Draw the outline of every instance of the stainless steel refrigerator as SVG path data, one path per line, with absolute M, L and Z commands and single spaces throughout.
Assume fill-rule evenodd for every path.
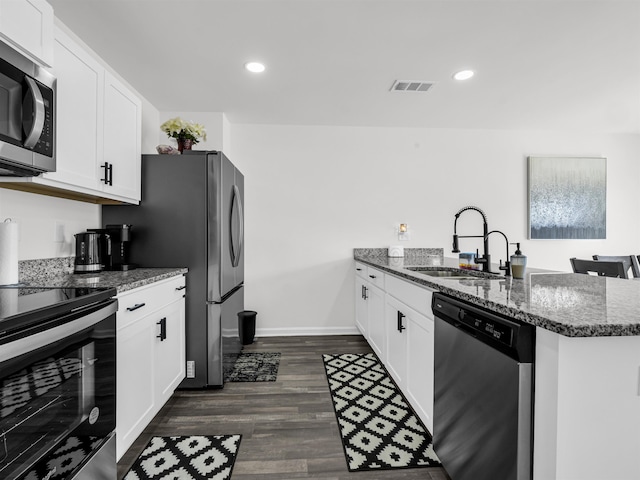
M 243 214 L 244 176 L 221 151 L 185 151 L 183 155 L 142 155 L 142 196 L 140 205 L 105 205 L 102 209 L 102 224 L 132 224 L 129 262 L 142 267 L 188 267 L 186 305 L 186 343 L 187 377 L 179 387 L 186 388 L 223 386 L 224 368 L 231 368 L 242 348 L 240 339 L 237 313 L 244 309 L 244 218 Z

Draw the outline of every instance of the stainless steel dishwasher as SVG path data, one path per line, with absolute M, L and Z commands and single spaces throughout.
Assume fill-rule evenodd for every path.
M 535 326 L 521 323 L 440 293 L 434 293 L 432 302 L 435 324 L 434 424 L 433 429 L 434 449 L 452 480 L 530 480 L 532 476 L 533 371 Z

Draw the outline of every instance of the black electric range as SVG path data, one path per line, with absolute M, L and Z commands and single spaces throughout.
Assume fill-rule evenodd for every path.
M 117 292 L 115 288 L 36 288 L 28 286 L 0 286 L 0 408 L 0 479 L 79 479 L 116 478 L 115 418 L 116 362 L 116 332 Z

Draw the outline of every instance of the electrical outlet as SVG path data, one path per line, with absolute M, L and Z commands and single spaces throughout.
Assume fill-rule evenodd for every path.
M 56 221 L 54 225 L 54 240 L 52 240 L 56 243 L 63 243 L 64 241 L 64 225 L 62 222 Z
M 195 361 L 187 361 L 186 364 L 186 377 L 189 378 L 195 378 Z

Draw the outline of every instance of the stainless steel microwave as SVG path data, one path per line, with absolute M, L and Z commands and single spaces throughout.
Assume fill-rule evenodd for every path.
M 6 44 L 0 42 L 0 176 L 36 176 L 43 172 L 55 171 L 56 163 L 56 127 L 55 123 L 56 95 L 56 79 L 52 74 L 21 55 Z

